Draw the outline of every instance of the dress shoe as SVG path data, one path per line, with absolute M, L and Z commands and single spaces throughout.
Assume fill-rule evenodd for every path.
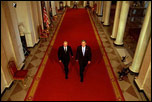
M 80 82 L 83 82 L 83 79 L 81 79 Z
M 68 79 L 68 76 L 65 76 L 65 79 Z

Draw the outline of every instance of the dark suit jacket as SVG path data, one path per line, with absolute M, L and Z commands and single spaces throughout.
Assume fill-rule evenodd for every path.
M 70 53 L 72 57 L 73 55 L 72 48 L 69 46 L 67 46 L 67 52 L 64 51 L 64 46 L 60 46 L 58 50 L 58 59 L 61 60 L 63 61 L 61 62 L 65 61 L 69 61 L 70 59 Z
M 76 56 L 76 60 L 79 60 L 79 63 L 88 63 L 86 62 L 91 61 L 92 54 L 91 53 L 91 48 L 90 47 L 86 45 L 85 53 L 84 57 L 82 51 L 82 46 L 78 46 L 77 49 Z

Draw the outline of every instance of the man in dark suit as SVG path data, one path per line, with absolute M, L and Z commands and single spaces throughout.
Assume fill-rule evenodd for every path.
M 70 60 L 70 53 L 73 59 L 73 54 L 72 49 L 69 45 L 68 47 L 68 42 L 66 41 L 64 41 L 63 46 L 60 46 L 58 50 L 58 57 L 60 64 L 62 62 L 64 66 L 65 74 L 65 78 L 68 79 L 68 67 Z
M 77 2 L 79 1 L 74 1 L 74 2 L 73 8 L 77 8 L 75 9 L 79 8 L 77 6 Z
M 77 47 L 76 57 L 76 61 L 79 62 L 80 70 L 80 74 L 81 80 L 79 81 L 83 82 L 83 73 L 86 66 L 86 65 L 91 63 L 91 48 L 90 47 L 86 45 L 86 41 L 84 40 L 82 40 L 81 44 L 82 45 Z

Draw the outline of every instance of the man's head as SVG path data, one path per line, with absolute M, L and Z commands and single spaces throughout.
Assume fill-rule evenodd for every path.
M 67 41 L 64 41 L 63 44 L 64 47 L 67 47 L 68 43 Z
M 84 48 L 86 46 L 86 42 L 87 41 L 83 40 L 82 39 L 81 44 Z

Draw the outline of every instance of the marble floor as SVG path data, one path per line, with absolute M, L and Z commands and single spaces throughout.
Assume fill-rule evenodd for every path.
M 50 37 L 45 41 L 41 39 L 39 43 L 33 48 L 28 49 L 31 51 L 30 55 L 26 58 L 25 62 L 25 66 L 24 69 L 28 69 L 28 78 L 25 80 L 26 86 L 23 85 L 21 81 L 14 81 L 11 87 L 5 91 L 3 95 L 1 97 L 1 101 L 24 101 L 24 99 L 31 84 L 34 77 L 36 73 L 47 48 L 48 45 L 50 41 L 51 40 L 56 27 L 64 11 L 62 13 L 58 14 L 58 18 L 57 19 L 54 23 L 54 27 L 53 28 L 50 32 Z M 117 78 L 118 78 L 118 76 L 117 72 L 121 70 L 124 67 L 130 64 L 130 62 L 132 59 L 125 47 L 121 48 L 119 47 L 115 47 L 113 44 L 113 40 L 110 39 L 109 34 L 110 36 L 109 31 L 110 27 L 103 27 L 103 26 L 100 22 L 97 16 L 94 16 L 91 11 L 90 13 L 91 15 L 92 16 L 96 26 L 102 42 L 104 46 L 111 64 Z M 144 93 L 138 92 L 138 91 L 133 82 L 135 76 L 130 74 L 122 81 L 117 80 L 123 93 L 124 97 L 126 101 L 146 101 L 146 99 L 143 94 Z M 125 56 L 123 55 L 126 54 L 130 57 L 127 58 L 129 58 L 126 63 L 122 63 L 121 60 L 121 56 Z

